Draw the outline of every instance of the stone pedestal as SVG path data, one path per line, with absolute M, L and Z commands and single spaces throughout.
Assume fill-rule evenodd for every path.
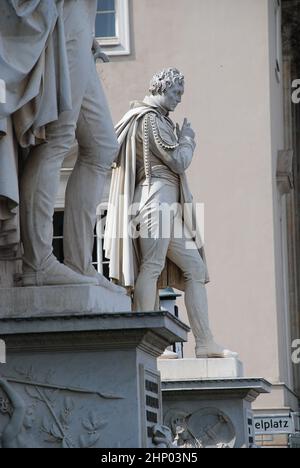
M 161 386 L 160 375 L 157 369 L 157 359 L 167 347 L 174 343 L 186 340 L 188 328 L 169 313 L 134 314 L 125 312 L 115 313 L 63 313 L 57 308 L 58 315 L 43 312 L 11 317 L 0 318 L 0 339 L 5 341 L 7 349 L 7 364 L 0 365 L 0 429 L 3 446 L 20 447 L 51 447 L 135 448 L 152 446 L 152 426 L 162 423 Z M 15 438 L 8 439 L 5 435 L 9 424 L 14 424 L 13 415 L 20 418 Z M 52 287 L 44 291 L 46 295 L 52 290 L 51 308 L 57 299 Z M 75 288 L 72 293 L 80 300 Z M 34 290 L 25 294 L 37 294 Z
M 131 299 L 124 294 L 113 293 L 107 289 L 99 286 L 81 285 L 76 285 L 72 286 L 59 286 L 4 288 L 0 289 L 0 317 L 16 318 L 25 317 L 34 317 L 48 314 L 52 315 L 101 313 L 114 312 L 129 312 L 131 309 Z
M 248 379 L 243 377 L 242 363 L 235 359 L 182 359 L 174 361 L 160 360 L 158 365 L 161 373 L 163 397 L 164 423 L 171 429 L 179 446 L 194 447 L 203 447 L 237 448 L 248 447 L 255 443 L 254 426 L 251 404 L 261 393 L 268 393 L 272 386 L 263 379 Z
M 179 375 L 181 380 L 193 380 L 196 378 L 238 378 L 243 377 L 244 374 L 242 362 L 237 359 L 232 358 L 226 359 L 178 359 L 170 360 L 161 358 L 159 361 L 158 366 L 164 380 L 178 380 Z

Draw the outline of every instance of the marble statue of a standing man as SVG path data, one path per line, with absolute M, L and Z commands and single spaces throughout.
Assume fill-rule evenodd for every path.
M 0 150 L 6 154 L 0 173 L 6 176 L 0 182 L 0 217 L 11 223 L 13 216 L 9 217 L 9 211 L 20 203 L 21 237 L 24 251 L 23 262 L 23 286 L 35 286 L 65 284 L 97 284 L 116 290 L 115 286 L 104 279 L 92 266 L 92 253 L 97 205 L 100 203 L 107 173 L 117 154 L 118 144 L 106 98 L 96 70 L 94 57 L 95 49 L 94 31 L 97 6 L 97 0 L 5 0 L 0 7 L 0 78 L 5 81 L 7 88 L 7 101 L 0 106 Z M 54 206 L 58 190 L 62 163 L 77 138 L 79 156 L 67 186 L 64 228 L 64 245 L 65 265 L 60 264 L 53 255 L 52 247 Z M 20 181 L 20 201 L 18 197 L 18 182 L 14 153 L 15 145 L 12 140 L 22 147 L 30 149 Z M 5 229 L 4 221 L 0 228 Z
M 164 269 L 166 260 L 180 271 L 179 277 L 169 272 L 167 282 L 173 276 L 173 284 L 164 284 L 185 290 L 185 301 L 191 328 L 196 340 L 196 357 L 236 357 L 237 354 L 223 348 L 215 343 L 209 324 L 207 298 L 205 284 L 209 281 L 203 246 L 199 232 L 192 234 L 192 226 L 193 210 L 184 209 L 185 205 L 192 205 L 192 197 L 189 191 L 185 172 L 191 164 L 196 146 L 194 131 L 186 118 L 181 128 L 174 125 L 169 115 L 180 104 L 184 91 L 184 76 L 176 69 L 166 69 L 153 76 L 150 87 L 150 95 L 145 98 L 143 102 L 135 102 L 130 110 L 117 126 L 120 148 L 118 164 L 113 173 L 110 197 L 110 210 L 108 214 L 105 245 L 107 256 L 110 260 L 110 276 L 125 286 L 133 288 L 135 309 L 140 312 L 148 312 L 157 309 L 157 288 L 159 278 Z M 137 228 L 138 239 L 133 240 L 127 224 L 134 224 Z M 175 210 L 161 211 L 163 207 L 175 207 Z M 169 223 L 163 222 L 168 217 Z

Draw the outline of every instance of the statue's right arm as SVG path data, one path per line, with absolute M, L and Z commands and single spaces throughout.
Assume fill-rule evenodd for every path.
M 191 164 L 196 145 L 194 139 L 183 136 L 178 140 L 177 140 L 174 132 L 170 127 L 165 125 L 154 113 L 147 114 L 149 129 L 149 143 L 151 152 L 157 157 L 175 173 L 178 174 L 183 174 Z
M 4 430 L 2 434 L 2 446 L 7 447 L 11 444 L 21 431 L 23 424 L 26 411 L 26 407 L 23 400 L 13 388 L 6 380 L 0 378 L 0 386 L 8 397 L 13 407 L 13 414 L 8 424 Z

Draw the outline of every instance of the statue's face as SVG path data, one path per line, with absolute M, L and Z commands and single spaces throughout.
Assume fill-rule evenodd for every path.
M 175 84 L 168 88 L 164 94 L 162 95 L 157 96 L 160 102 L 160 105 L 169 112 L 171 112 L 175 111 L 176 107 L 181 103 L 182 97 L 184 93 L 184 85 L 179 83 L 175 82 Z
M 23 424 L 24 424 L 25 429 L 31 429 L 33 427 L 35 420 L 35 418 L 33 410 L 29 409 L 26 413 Z

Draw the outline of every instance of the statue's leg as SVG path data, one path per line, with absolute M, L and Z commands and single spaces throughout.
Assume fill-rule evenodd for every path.
M 177 188 L 169 185 L 163 180 L 154 180 L 149 193 L 148 186 L 139 186 L 136 191 L 135 198 L 135 203 L 142 204 L 138 217 L 138 222 L 140 226 L 140 235 L 138 240 L 141 257 L 141 263 L 139 273 L 135 287 L 134 300 L 134 310 L 142 312 L 150 312 L 159 308 L 159 301 L 157 301 L 157 285 L 159 277 L 164 268 L 170 241 L 171 231 L 174 215 L 166 208 L 177 200 L 178 195 Z M 164 221 L 164 227 L 162 227 L 162 218 Z M 161 207 L 163 202 L 165 210 Z
M 97 207 L 102 200 L 103 191 L 108 180 L 108 175 L 113 162 L 117 156 L 119 147 L 106 98 L 101 84 L 99 80 L 94 61 L 91 61 L 90 78 L 81 109 L 76 132 L 79 149 L 79 156 L 67 185 L 66 196 L 66 204 L 64 222 L 64 246 L 65 264 L 76 271 L 86 275 L 97 276 L 100 283 L 116 291 L 121 289 L 106 282 L 102 275 L 98 275 L 92 264 L 92 253 L 94 241 L 94 229 L 96 222 L 96 215 Z
M 140 312 L 150 312 L 155 310 L 155 307 L 158 307 L 157 298 L 157 283 L 160 275 L 164 267 L 169 244 L 169 239 L 139 239 L 139 243 L 142 261 L 135 288 L 134 299 L 134 310 Z
M 72 35 L 68 36 L 67 50 L 71 81 L 71 90 L 73 106 L 72 110 L 61 113 L 57 121 L 47 125 L 46 130 L 47 143 L 32 149 L 24 169 L 21 181 L 21 222 L 22 238 L 24 249 L 24 285 L 61 284 L 88 283 L 97 284 L 95 280 L 87 279 L 73 272 L 63 265 L 57 264 L 52 252 L 53 224 L 53 216 L 56 198 L 59 186 L 60 174 L 60 169 L 63 161 L 73 145 L 75 138 L 75 131 L 82 103 L 88 80 L 87 69 L 89 69 L 92 54 L 90 50 L 90 39 L 84 30 L 76 34 L 75 29 Z
M 183 236 L 172 236 L 168 252 L 167 257 L 182 270 L 185 280 L 185 303 L 191 328 L 196 342 L 196 357 L 236 357 L 238 354 L 227 350 L 215 343 L 209 324 L 207 294 L 205 285 L 206 277 L 206 267 L 200 255 L 195 243 L 188 238 L 182 228 L 183 224 L 181 218 L 178 216 L 175 221 L 175 230 L 176 234 L 181 232 Z
M 210 330 L 208 314 L 208 307 L 207 294 L 205 286 L 205 278 L 206 268 L 194 243 L 188 245 L 184 236 L 181 238 L 172 238 L 167 256 L 175 264 L 182 270 L 185 280 L 185 300 L 189 321 L 196 340 L 208 340 L 212 339 L 212 334 Z M 193 244 L 194 248 L 190 248 Z
M 27 162 L 21 181 L 21 203 L 20 207 L 22 239 L 24 249 L 23 268 L 23 286 L 37 286 L 59 284 L 79 284 L 83 283 L 96 284 L 96 282 L 76 274 L 64 266 L 59 264 L 53 255 L 52 243 L 53 235 L 53 215 L 56 197 L 59 185 L 61 164 L 70 147 L 71 141 L 71 131 L 68 135 L 69 124 L 63 125 L 60 118 L 61 125 L 54 129 L 52 125 L 48 127 L 48 143 L 33 149 Z

